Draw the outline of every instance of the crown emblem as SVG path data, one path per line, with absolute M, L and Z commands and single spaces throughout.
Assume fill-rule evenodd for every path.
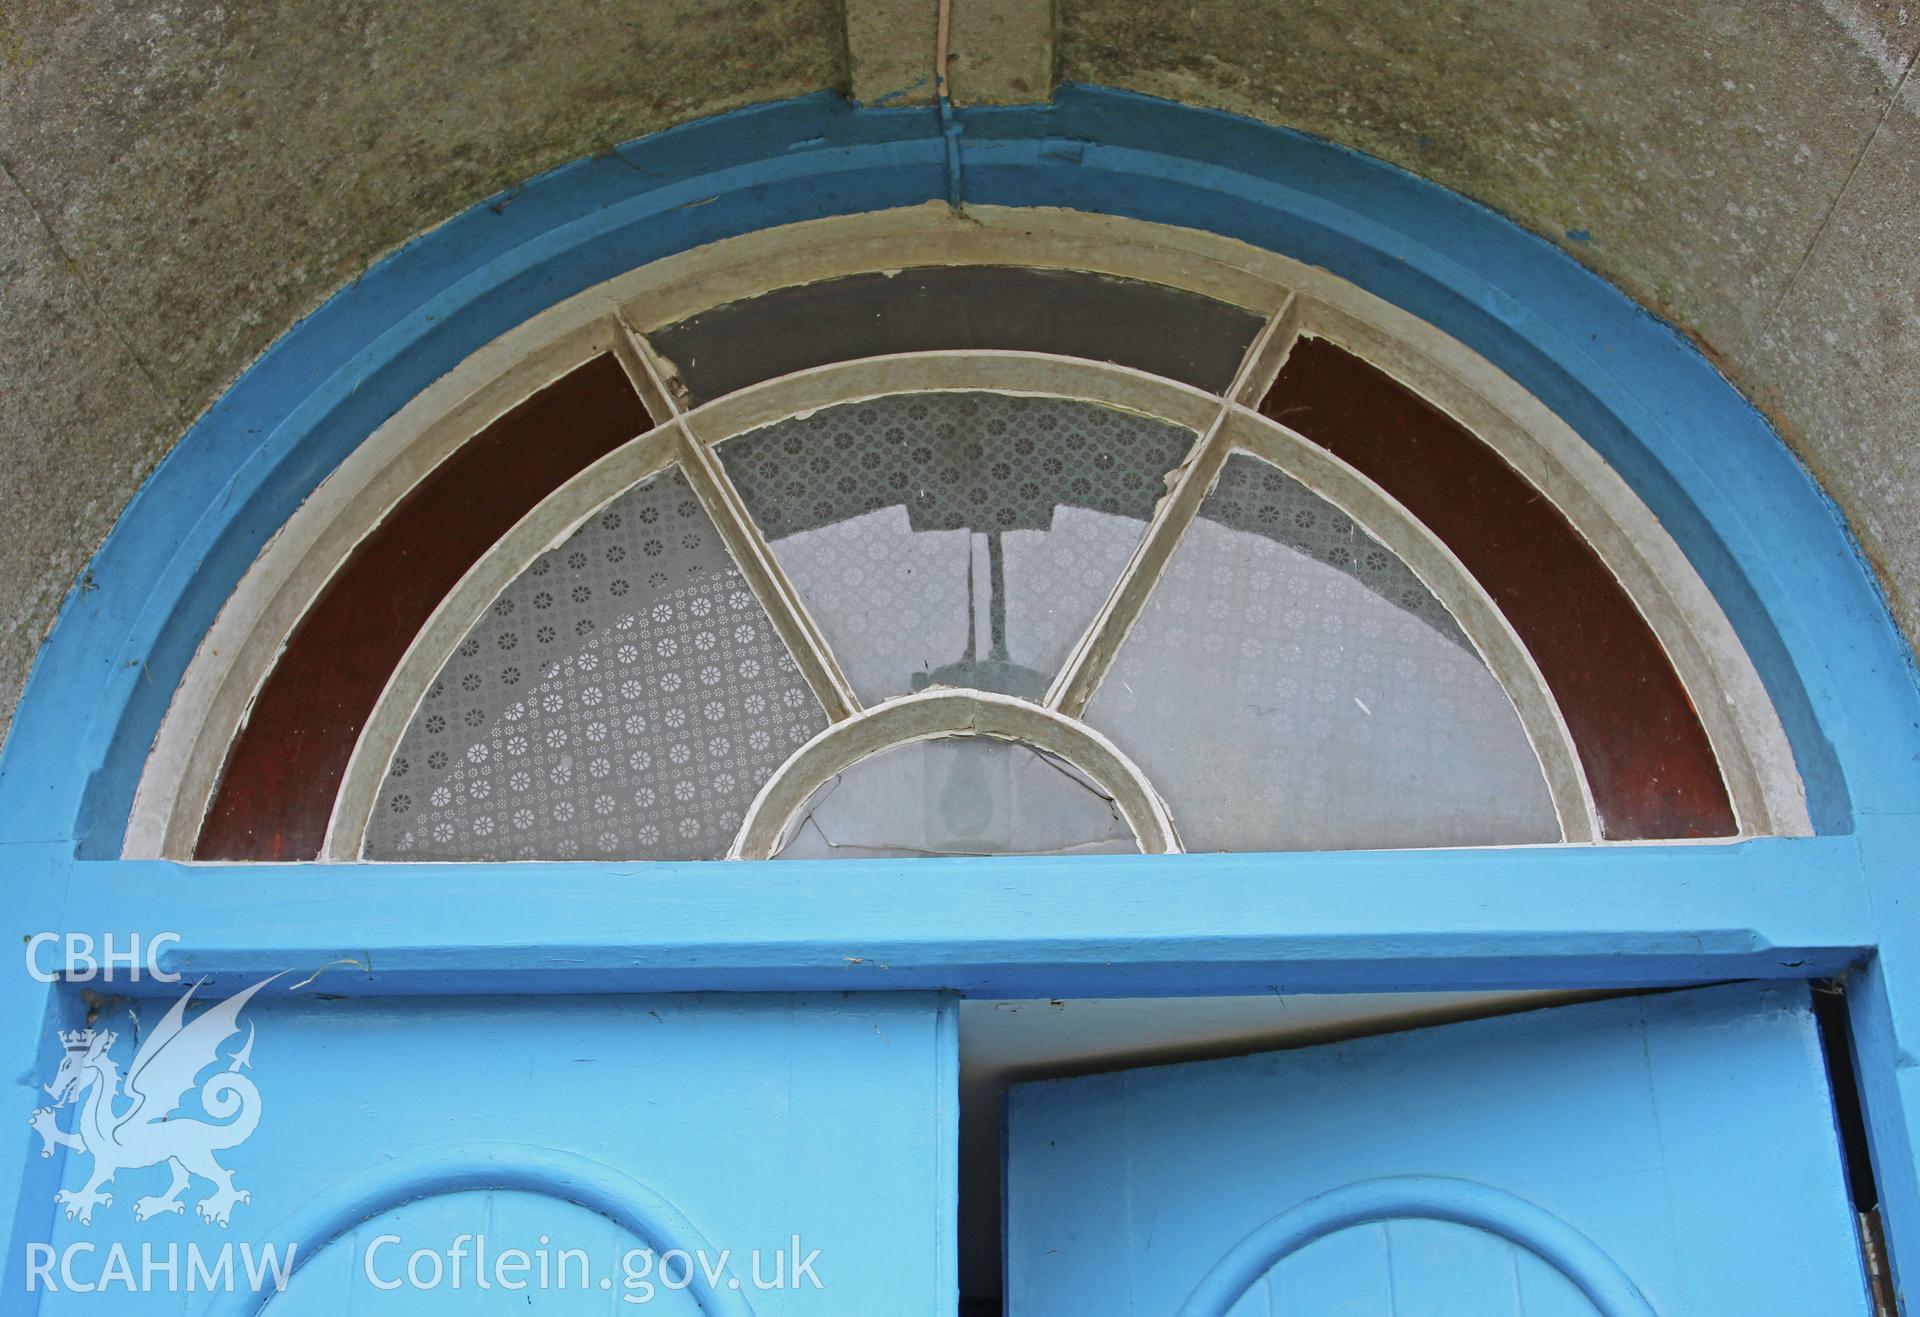
M 243 1143 L 259 1121 L 260 1096 L 253 1082 L 242 1072 L 251 1065 L 252 1025 L 239 1023 L 239 1012 L 256 993 L 282 975 L 273 975 L 188 1017 L 195 990 L 191 987 L 136 1043 L 130 1071 L 139 1081 L 131 1082 L 107 1053 L 119 1040 L 111 1027 L 50 1031 L 64 1049 L 51 1081 L 40 1086 L 51 1101 L 33 1111 L 28 1123 L 40 1137 L 43 1158 L 65 1148 L 93 1160 L 84 1187 L 58 1189 L 53 1200 L 64 1207 L 67 1219 L 89 1225 L 97 1209 L 112 1209 L 114 1194 L 102 1191 L 122 1172 L 170 1164 L 173 1178 L 165 1194 L 140 1197 L 133 1205 L 134 1220 L 186 1213 L 180 1197 L 195 1177 L 213 1184 L 213 1191 L 194 1206 L 201 1220 L 225 1227 L 235 1206 L 251 1200 L 211 1154 Z M 62 1109 L 78 1107 L 78 1119 L 67 1129 L 58 1123 Z M 246 1043 L 228 1054 L 221 1044 L 245 1031 Z M 182 1116 L 179 1109 L 190 1102 L 202 1108 L 206 1118 Z

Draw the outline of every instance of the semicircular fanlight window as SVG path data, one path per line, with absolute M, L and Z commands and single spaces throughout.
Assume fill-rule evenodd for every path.
M 1525 467 L 1378 364 L 1321 337 L 1324 307 L 1302 289 L 1274 317 L 1247 308 L 1280 296 L 1265 280 L 1241 302 L 1087 271 L 938 265 L 799 282 L 636 330 L 604 320 L 623 348 L 577 367 L 491 421 L 394 507 L 328 583 L 256 690 L 194 842 L 198 858 L 306 858 L 320 852 L 379 860 L 697 859 L 767 851 L 784 826 L 782 857 L 1138 850 L 1110 799 L 1043 752 L 989 739 L 1030 723 L 915 722 L 942 687 L 1009 698 L 972 701 L 1070 724 L 1123 766 L 1129 812 L 1150 851 L 1331 850 L 1733 836 L 1741 829 L 1700 704 L 1625 584 Z M 518 568 L 538 527 L 660 465 L 522 570 L 472 621 L 498 570 Z M 208 776 L 198 757 L 142 819 L 172 845 Z M 222 709 L 242 684 L 215 670 L 204 697 Z M 1101 392 L 1184 422 L 1044 390 Z M 422 696 L 420 680 L 469 621 L 471 628 Z M 1316 488 L 1371 518 L 1406 561 Z
M 933 685 L 969 687 L 1038 699 L 1120 575 L 1166 487 L 1166 475 L 1184 460 L 1196 437 L 1189 429 L 1089 402 L 975 392 L 903 394 L 846 404 L 769 426 L 719 445 L 720 458 L 862 701 L 869 704 Z
M 503 590 L 435 680 L 400 742 L 369 823 L 364 853 L 371 859 L 713 858 L 725 853 L 757 790 L 795 748 L 826 725 L 826 717 L 683 477 L 671 469 L 626 492 Z
M 1540 764 L 1507 693 L 1441 603 L 1401 560 L 1330 503 L 1266 462 L 1241 453 L 1229 459 L 1089 705 L 1086 719 L 1132 757 L 1167 801 L 1188 851 L 1243 851 L 1409 847 L 1558 841 L 1562 836 Z

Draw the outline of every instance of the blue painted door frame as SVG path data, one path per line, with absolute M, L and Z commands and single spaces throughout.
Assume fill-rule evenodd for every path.
M 1052 105 L 960 112 L 952 154 L 931 111 L 859 110 L 824 94 L 687 125 L 555 171 L 414 241 L 291 330 L 188 432 L 124 514 L 43 647 L 0 762 L 0 843 L 17 931 L 179 930 L 167 967 L 226 984 L 289 966 L 357 961 L 329 977 L 346 994 L 943 988 L 997 995 L 1647 984 L 1850 974 L 1853 1035 L 1896 1270 L 1920 1276 L 1920 1101 L 1910 1057 L 1920 1054 L 1920 908 L 1905 890 L 1920 843 L 1920 701 L 1909 654 L 1840 516 L 1759 415 L 1678 335 L 1549 245 L 1455 194 L 1326 143 L 1248 121 L 1095 88 L 1065 87 Z M 115 861 L 140 764 L 196 643 L 262 544 L 339 461 L 408 399 L 488 340 L 562 298 L 658 257 L 772 224 L 940 200 L 954 194 L 976 204 L 1063 206 L 1215 231 L 1324 267 L 1462 339 L 1548 403 L 1605 456 L 1662 520 L 1720 600 L 1769 687 L 1807 783 L 1817 836 L 1729 845 L 1372 854 L 915 861 L 909 900 L 891 864 L 427 866 L 396 875 L 370 866 L 207 868 Z M 15 1075 L 43 1074 L 53 1054 L 49 1028 L 79 1009 L 72 993 L 1 975 L 0 1052 Z M 0 1174 L 19 1186 L 8 1268 L 43 1221 L 51 1185 L 24 1132 L 0 1143 Z

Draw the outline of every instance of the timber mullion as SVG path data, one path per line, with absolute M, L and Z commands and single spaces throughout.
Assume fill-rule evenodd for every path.
M 650 407 L 657 398 L 667 406 L 677 433 L 681 470 L 716 527 L 732 557 L 832 723 L 857 714 L 861 706 L 813 619 L 809 616 L 711 447 L 695 433 L 677 395 L 669 388 L 651 345 L 622 319 L 621 358 Z
M 1180 541 L 1218 477 L 1233 446 L 1225 426 L 1238 398 L 1259 395 L 1281 368 L 1299 332 L 1299 298 L 1290 292 L 1248 349 L 1215 414 L 1157 506 L 1147 530 L 1103 607 L 1082 637 L 1047 694 L 1045 706 L 1070 717 L 1081 717 Z

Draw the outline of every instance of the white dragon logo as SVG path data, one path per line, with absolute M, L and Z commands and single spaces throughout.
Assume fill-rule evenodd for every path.
M 29 1122 L 43 1139 L 42 1157 L 50 1157 L 57 1145 L 93 1155 L 94 1167 L 83 1189 L 57 1191 L 55 1201 L 66 1206 L 66 1217 L 90 1225 L 94 1207 L 111 1208 L 113 1195 L 100 1192 L 120 1171 L 169 1163 L 173 1180 L 164 1194 L 137 1198 L 133 1208 L 136 1221 L 185 1211 L 180 1196 L 195 1175 L 212 1183 L 215 1190 L 195 1205 L 199 1217 L 225 1227 L 236 1204 L 250 1202 L 250 1193 L 235 1188 L 232 1175 L 215 1160 L 213 1153 L 242 1144 L 257 1127 L 262 1103 L 257 1088 L 240 1070 L 251 1067 L 252 1025 L 244 1045 L 229 1057 L 222 1057 L 219 1045 L 239 1031 L 238 1012 L 271 978 L 212 1006 L 190 1023 L 184 1019 L 194 988 L 177 1000 L 155 1030 L 140 1044 L 124 1080 L 109 1052 L 117 1034 L 90 1029 L 60 1035 L 66 1052 L 52 1083 L 45 1086 L 55 1105 L 36 1109 Z M 201 1072 L 224 1058 L 227 1068 L 208 1077 L 198 1088 L 202 1107 L 218 1124 L 196 1119 L 173 1119 Z M 87 1095 L 72 1131 L 59 1129 L 55 1111 Z M 116 1111 L 123 1097 L 132 1104 Z

